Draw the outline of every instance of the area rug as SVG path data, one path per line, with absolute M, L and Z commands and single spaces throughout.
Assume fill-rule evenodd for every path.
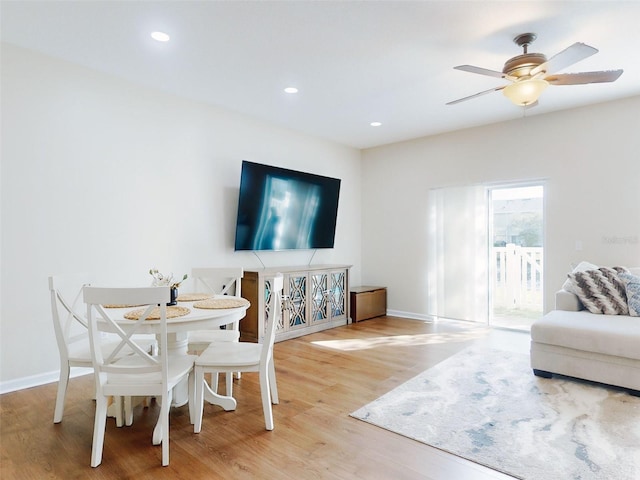
M 527 355 L 486 348 L 470 347 L 417 376 L 350 415 L 356 418 L 518 478 L 533 480 L 640 480 L 640 399 L 622 391 L 564 378 L 543 379 L 533 376 Z

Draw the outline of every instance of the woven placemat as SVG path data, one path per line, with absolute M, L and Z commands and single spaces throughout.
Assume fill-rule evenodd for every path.
M 192 302 L 205 300 L 214 296 L 208 293 L 187 293 L 183 294 L 179 294 L 176 301 L 183 302 Z
M 177 306 L 167 306 L 166 309 L 166 314 L 167 318 L 173 318 L 182 316 L 186 315 L 190 313 L 190 309 L 185 307 Z M 134 320 L 138 320 L 146 310 L 146 308 L 142 308 L 128 312 L 124 316 L 124 318 Z M 160 319 L 160 311 L 159 307 L 155 307 L 146 319 L 147 320 L 156 320 Z
M 243 298 L 212 298 L 207 300 L 197 302 L 193 304 L 193 308 L 208 309 L 219 309 L 236 308 L 241 307 L 250 306 L 250 302 Z

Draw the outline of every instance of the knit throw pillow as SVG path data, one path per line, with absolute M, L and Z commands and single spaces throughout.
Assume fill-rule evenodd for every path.
M 583 272 L 589 270 L 594 270 L 600 268 L 596 265 L 586 261 L 582 261 L 574 267 L 570 273 Z M 562 287 L 563 291 L 564 290 L 575 294 L 573 281 L 569 278 L 567 278 L 564 283 Z
M 624 283 L 619 277 L 618 273 L 629 272 L 625 267 L 601 267 L 601 268 L 568 274 L 573 284 L 573 290 L 588 311 L 595 314 L 628 315 L 629 311 L 627 303 L 626 290 Z
M 626 293 L 629 312 L 630 316 L 640 317 L 640 276 L 634 275 L 630 273 L 624 272 L 619 274 L 619 277 L 625 286 Z

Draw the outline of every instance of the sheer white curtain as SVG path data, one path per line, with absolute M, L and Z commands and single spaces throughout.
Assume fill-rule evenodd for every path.
M 488 263 L 488 198 L 487 189 L 482 186 L 436 188 L 429 192 L 428 284 L 429 314 L 436 317 L 484 322 L 488 321 L 489 290 Z

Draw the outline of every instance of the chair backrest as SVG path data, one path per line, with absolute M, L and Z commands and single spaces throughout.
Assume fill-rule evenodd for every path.
M 48 277 L 52 316 L 56 338 L 61 356 L 68 360 L 71 344 L 82 343 L 88 348 L 89 344 L 88 335 L 88 326 L 86 318 L 81 306 L 83 286 L 90 284 L 90 277 L 86 274 L 76 274 L 72 275 L 57 275 Z M 90 362 L 90 358 L 85 359 Z
M 99 389 L 105 373 L 118 374 L 148 374 L 161 373 L 162 383 L 166 386 L 168 368 L 166 303 L 170 301 L 170 290 L 169 286 L 133 288 L 109 288 L 85 286 L 83 290 L 83 298 L 87 306 L 87 316 L 93 364 L 96 375 L 96 383 Z M 152 313 L 159 316 L 160 325 L 159 334 L 160 352 L 158 356 L 151 356 L 144 347 L 138 344 L 134 335 Z M 142 312 L 137 319 L 127 321 L 126 325 L 119 319 L 113 318 L 109 308 L 105 308 L 104 305 L 144 305 L 140 308 Z M 120 343 L 106 358 L 103 354 L 101 343 L 104 330 L 117 334 Z M 123 349 L 131 350 L 126 362 L 118 361 L 122 357 L 118 355 Z
M 279 273 L 272 279 L 271 292 L 269 302 L 265 335 L 261 357 L 261 361 L 264 362 L 272 355 L 275 338 L 276 327 L 280 323 L 280 319 L 282 314 L 282 301 L 283 279 L 283 275 Z
M 244 274 L 242 267 L 207 267 L 203 268 L 197 267 L 192 269 L 191 275 L 197 292 L 203 289 L 203 293 L 225 294 L 241 296 L 241 280 Z

